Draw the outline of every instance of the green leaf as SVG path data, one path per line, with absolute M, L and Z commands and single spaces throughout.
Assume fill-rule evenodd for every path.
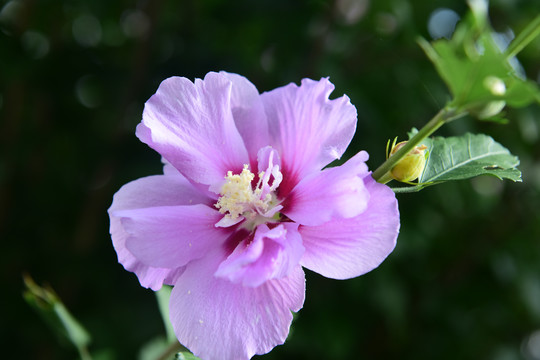
M 516 168 L 519 164 L 518 158 L 510 153 L 507 149 L 488 136 L 483 134 L 475 135 L 468 133 L 463 136 L 456 137 L 425 139 L 424 144 L 428 147 L 429 155 L 425 170 L 419 179 L 419 183 L 437 183 L 445 181 L 466 179 L 482 175 L 491 175 L 501 179 L 508 179 L 514 181 L 521 181 L 521 172 Z
M 26 289 L 23 294 L 24 298 L 28 304 L 38 312 L 51 328 L 61 339 L 65 339 L 75 346 L 79 352 L 81 359 L 86 360 L 91 359 L 87 347 L 91 340 L 89 333 L 84 328 L 70 313 L 53 290 L 48 287 L 41 287 L 36 284 L 30 276 L 25 275 L 24 278 Z

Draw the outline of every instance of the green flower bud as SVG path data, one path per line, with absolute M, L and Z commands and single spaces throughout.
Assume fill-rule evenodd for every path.
M 481 105 L 477 106 L 469 111 L 479 119 L 486 119 L 494 116 L 500 113 L 505 106 L 506 106 L 506 102 L 503 100 L 494 100 Z M 487 76 L 483 82 L 484 87 L 491 92 L 494 96 L 503 96 L 506 92 L 506 87 L 504 81 L 497 77 L 493 76 Z
M 483 85 L 494 95 L 499 96 L 503 96 L 506 92 L 506 87 L 504 81 L 497 77 L 493 76 L 488 76 L 483 80 Z
M 502 100 L 494 100 L 496 101 L 491 101 L 482 106 L 478 106 L 470 110 L 471 113 L 479 119 L 487 119 L 494 116 L 499 114 L 503 109 L 506 105 L 506 102 Z
M 427 158 L 427 148 L 425 145 L 421 145 L 414 148 L 394 166 L 390 172 L 391 177 L 396 180 L 402 182 L 410 182 L 416 180 L 422 173 L 425 167 Z M 393 155 L 408 142 L 404 141 L 397 144 L 393 145 L 389 155 L 389 157 Z

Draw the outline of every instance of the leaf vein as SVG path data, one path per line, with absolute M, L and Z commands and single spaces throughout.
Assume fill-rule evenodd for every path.
M 455 164 L 453 162 L 453 156 L 451 156 L 452 158 L 452 167 L 445 170 L 437 174 L 430 178 L 424 179 L 422 180 L 429 181 L 433 181 L 438 178 L 454 170 L 459 167 L 463 166 L 471 162 L 487 157 L 498 155 L 508 155 L 508 151 L 498 151 L 500 152 L 496 152 L 484 154 L 474 157 L 470 157 L 470 158 L 462 162 Z

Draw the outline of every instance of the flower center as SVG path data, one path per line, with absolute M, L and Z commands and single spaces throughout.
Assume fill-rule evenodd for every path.
M 279 170 L 279 166 L 272 163 L 272 159 L 270 158 L 267 170 L 259 172 L 257 185 L 253 188 L 252 183 L 256 176 L 249 170 L 249 166 L 245 164 L 241 174 L 234 174 L 230 170 L 225 177 L 225 183 L 221 186 L 220 196 L 215 206 L 225 217 L 215 225 L 225 227 L 233 225 L 238 223 L 245 219 L 247 220 L 243 226 L 252 231 L 259 224 L 277 220 L 276 216 L 278 212 L 283 207 L 279 203 L 275 192 L 282 180 L 282 175 Z

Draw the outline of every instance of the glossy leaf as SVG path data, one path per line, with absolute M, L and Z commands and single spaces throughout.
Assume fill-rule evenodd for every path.
M 461 180 L 483 175 L 491 175 L 501 179 L 508 179 L 514 181 L 521 181 L 521 172 L 516 168 L 519 164 L 518 158 L 510 153 L 507 149 L 488 136 L 483 134 L 475 135 L 468 133 L 463 136 L 455 137 L 427 139 L 423 143 L 428 147 L 429 157 L 425 169 L 419 180 L 420 183 L 433 183 L 454 180 Z

